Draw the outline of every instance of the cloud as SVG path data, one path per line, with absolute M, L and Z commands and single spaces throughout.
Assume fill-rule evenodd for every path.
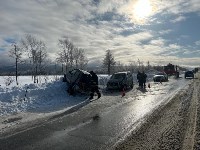
M 186 20 L 186 17 L 182 16 L 180 16 L 175 19 L 170 21 L 173 23 L 181 22 L 182 21 Z
M 163 30 L 159 31 L 160 36 L 161 35 L 165 35 L 170 33 L 174 30 L 170 29 L 166 29 L 168 30 Z
M 96 62 L 100 63 L 104 56 L 107 49 L 111 50 L 115 56 L 115 58 L 123 63 L 128 63 L 139 58 L 144 61 L 153 60 L 156 62 L 159 54 L 159 61 L 165 61 L 167 55 L 179 59 L 176 55 L 183 46 L 174 43 L 174 39 L 169 36 L 177 31 L 173 28 L 166 28 L 162 27 L 169 19 L 178 17 L 172 21 L 174 24 L 187 18 L 184 14 L 192 12 L 199 12 L 200 6 L 197 0 L 186 1 L 186 0 L 168 2 L 168 0 L 151 0 L 150 3 L 152 10 L 148 16 L 139 21 L 134 12 L 133 9 L 138 0 L 122 0 L 118 1 L 114 0 L 73 0 L 75 1 L 68 0 L 56 1 L 38 0 L 32 1 L 22 0 L 18 1 L 14 0 L 9 0 L 5 1 L 0 1 L 0 12 L 1 16 L 0 29 L 0 61 L 10 62 L 10 59 L 5 59 L 13 41 L 19 42 L 23 38 L 25 34 L 31 34 L 44 41 L 48 49 L 48 53 L 52 60 L 55 60 L 56 54 L 59 50 L 57 43 L 59 38 L 67 37 L 78 47 L 85 49 L 90 63 Z M 199 42 L 194 43 L 198 46 Z
M 198 41 L 197 41 L 194 43 L 198 46 L 200 46 L 200 40 Z
M 152 40 L 151 39 L 150 44 L 155 45 L 162 47 L 164 46 L 166 41 L 165 40 L 160 38 L 161 39 Z

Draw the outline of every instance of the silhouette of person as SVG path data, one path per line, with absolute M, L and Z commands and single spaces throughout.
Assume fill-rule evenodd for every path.
M 141 74 L 141 80 L 143 89 L 144 88 L 146 87 L 146 82 L 147 76 L 145 72 L 143 71 Z
M 98 76 L 96 75 L 97 74 L 92 71 L 90 71 L 91 77 L 91 89 L 90 98 L 88 99 L 93 99 L 95 91 L 97 94 L 99 99 L 101 96 L 101 94 L 98 87 Z

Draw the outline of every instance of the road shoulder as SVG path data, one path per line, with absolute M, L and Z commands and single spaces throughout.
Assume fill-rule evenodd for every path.
M 198 79 L 191 82 L 191 84 L 188 89 L 180 92 L 166 105 L 161 109 L 153 113 L 153 115 L 149 118 L 147 122 L 142 125 L 138 130 L 133 132 L 122 142 L 118 143 L 118 145 L 114 148 L 118 150 L 125 149 L 127 150 L 138 149 L 193 149 L 193 147 L 197 149 L 200 142 L 196 139 L 199 139 L 199 130 L 196 129 L 200 128 L 197 126 L 200 119 L 200 115 L 198 110 L 200 109 L 198 103 L 200 96 L 198 92 L 200 89 L 200 84 Z

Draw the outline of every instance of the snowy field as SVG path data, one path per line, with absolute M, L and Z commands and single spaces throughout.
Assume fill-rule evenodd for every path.
M 18 80 L 19 80 L 19 85 L 16 85 L 15 78 L 16 77 L 0 76 L 0 116 L 12 115 L 17 113 L 24 112 L 30 112 L 47 113 L 49 112 L 56 111 L 68 108 L 77 104 L 85 100 L 86 99 L 82 96 L 71 96 L 66 92 L 67 88 L 67 84 L 63 82 L 62 83 L 61 76 L 42 76 L 39 78 L 39 82 L 38 84 L 34 84 L 31 76 L 20 76 Z M 108 76 L 109 75 L 99 75 L 99 82 L 102 88 L 104 88 L 107 82 Z

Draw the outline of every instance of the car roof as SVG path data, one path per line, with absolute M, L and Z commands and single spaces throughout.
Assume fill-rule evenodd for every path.
M 153 76 L 164 76 L 164 74 L 156 74 Z
M 78 69 L 73 69 L 81 72 L 84 74 L 90 74 L 90 73 L 84 70 Z M 72 69 L 72 71 L 73 71 L 73 70 Z
M 192 72 L 193 74 L 193 71 L 189 71 L 191 70 L 185 72 Z
M 129 71 L 125 71 L 123 72 L 118 72 L 113 74 L 126 74 L 131 72 Z

